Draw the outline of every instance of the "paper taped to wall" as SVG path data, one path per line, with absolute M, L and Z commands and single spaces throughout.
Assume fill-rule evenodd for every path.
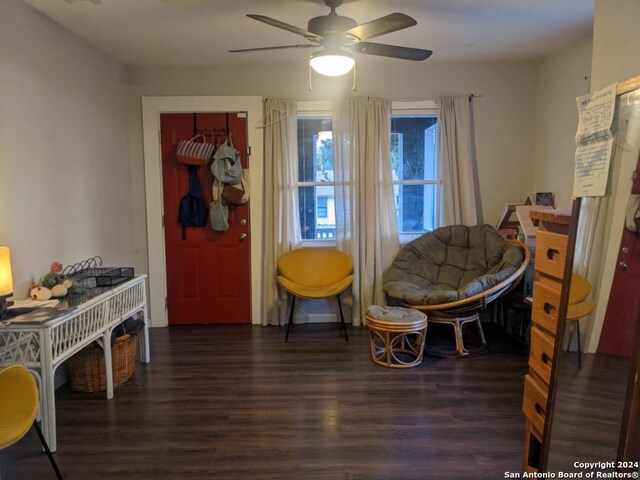
M 577 98 L 579 121 L 576 137 L 577 146 L 575 155 L 574 196 L 578 197 L 589 196 L 601 196 L 605 195 L 608 177 L 609 168 L 613 146 L 613 137 L 611 130 L 615 109 L 616 91 L 616 84 L 612 84 L 604 89 Z

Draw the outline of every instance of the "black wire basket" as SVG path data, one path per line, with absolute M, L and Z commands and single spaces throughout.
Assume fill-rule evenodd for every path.
M 113 287 L 134 277 L 134 269 L 131 267 L 102 267 L 103 262 L 101 257 L 97 256 L 66 267 L 61 274 L 64 277 L 81 286 L 86 288 L 107 287 Z

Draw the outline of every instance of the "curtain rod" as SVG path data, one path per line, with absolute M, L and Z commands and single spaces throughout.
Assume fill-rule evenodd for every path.
M 408 102 L 429 101 L 434 101 L 438 99 L 436 98 L 427 99 L 421 98 L 404 98 L 396 99 L 394 98 L 390 100 L 402 102 Z M 469 94 L 465 95 L 470 99 L 475 98 L 481 98 L 485 95 L 481 94 Z
M 424 98 L 390 98 L 389 100 L 401 102 L 419 102 L 434 101 L 438 99 L 436 98 L 426 99 Z M 311 100 L 307 99 L 296 99 L 296 101 L 331 101 L 331 99 L 315 99 Z M 482 94 L 468 94 L 468 99 L 477 98 L 481 98 L 485 96 Z M 267 98 L 263 98 L 263 101 L 266 101 Z

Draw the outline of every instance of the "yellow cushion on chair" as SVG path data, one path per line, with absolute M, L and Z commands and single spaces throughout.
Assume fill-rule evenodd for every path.
M 571 278 L 570 290 L 569 297 L 569 305 L 575 304 L 583 301 L 590 293 L 592 288 L 590 282 L 584 277 L 576 273 L 572 273 Z
M 354 275 L 348 275 L 347 277 L 331 285 L 316 287 L 310 287 L 298 284 L 282 276 L 278 276 L 278 283 L 289 292 L 301 298 L 316 299 L 323 298 L 336 295 L 340 293 L 350 286 L 354 279 Z
M 278 282 L 291 293 L 297 296 L 309 298 L 320 298 L 335 295 L 347 288 L 353 282 L 353 263 L 350 256 L 334 249 L 322 248 L 301 248 L 284 254 L 278 261 Z
M 566 320 L 577 320 L 587 315 L 593 311 L 596 305 L 595 302 L 581 302 L 567 306 L 567 311 Z
M 0 450 L 8 447 L 20 440 L 30 429 L 36 417 L 38 406 L 38 388 L 31 374 L 24 366 L 14 365 L 0 371 Z
M 586 302 L 584 300 L 591 292 L 592 288 L 590 282 L 584 277 L 576 273 L 572 273 L 571 280 L 566 320 L 577 320 L 587 315 L 593 311 L 596 305 L 595 302 L 590 301 Z

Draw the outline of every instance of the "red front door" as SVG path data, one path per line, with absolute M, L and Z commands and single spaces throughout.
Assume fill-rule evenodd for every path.
M 248 168 L 247 149 L 247 125 L 245 113 L 177 113 L 161 115 L 161 136 L 165 246 L 167 273 L 167 303 L 169 324 L 220 323 L 251 323 L 250 292 L 249 204 L 229 207 L 229 229 L 224 232 L 214 232 L 208 223 L 204 228 L 187 228 L 186 239 L 182 239 L 182 226 L 177 222 L 180 201 L 187 191 L 188 183 L 187 167 L 176 161 L 176 146 L 179 141 L 191 138 L 195 131 L 205 134 L 209 143 L 221 144 L 229 131 L 234 145 L 241 153 L 243 167 Z M 208 166 L 203 166 L 197 171 L 206 206 L 211 202 L 213 177 Z
M 632 352 L 636 320 L 640 314 L 640 233 L 628 231 L 625 227 L 622 237 L 613 281 L 602 331 L 598 347 L 598 353 L 617 355 L 629 357 Z M 640 194 L 640 156 L 636 170 L 637 174 L 632 187 L 632 194 Z

